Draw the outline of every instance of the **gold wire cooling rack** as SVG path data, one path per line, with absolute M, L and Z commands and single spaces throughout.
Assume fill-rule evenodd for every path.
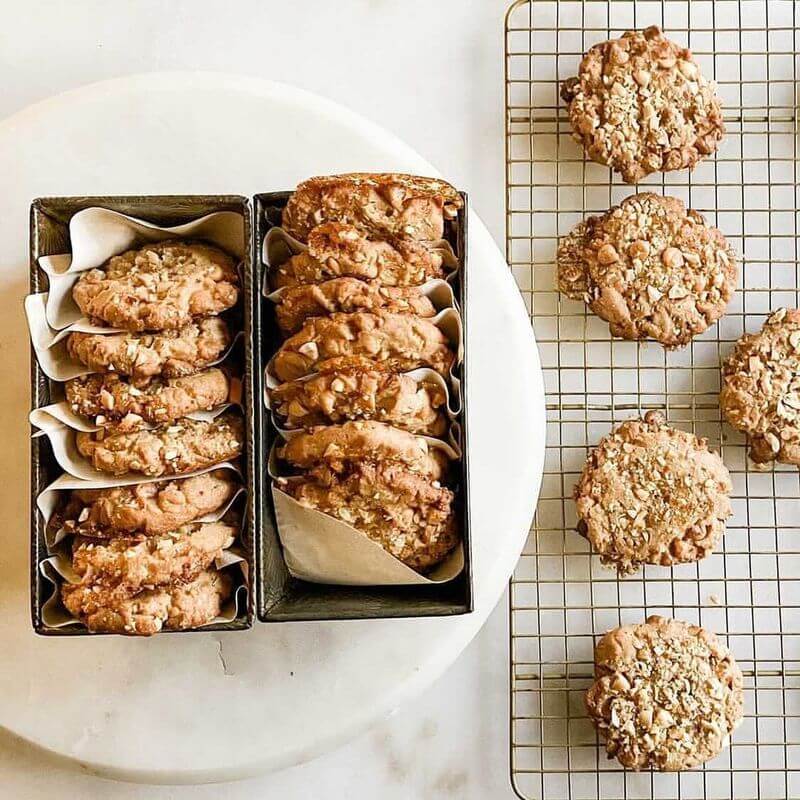
M 538 340 L 545 377 L 548 420 L 545 471 L 539 504 L 529 540 L 510 585 L 510 771 L 514 790 L 522 798 L 759 798 L 800 798 L 800 476 L 797 468 L 758 470 L 746 459 L 746 439 L 721 422 L 718 404 L 720 362 L 743 331 L 757 331 L 772 308 L 800 305 L 797 112 L 798 6 L 793 0 L 718 2 L 664 0 L 660 2 L 516 0 L 506 17 L 507 257 L 529 309 Z M 741 256 L 741 287 L 720 323 L 683 350 L 668 352 L 656 344 L 611 340 L 607 325 L 555 291 L 554 264 L 557 239 L 587 214 L 602 212 L 634 191 L 599 165 L 587 161 L 571 138 L 558 82 L 576 73 L 581 54 L 595 42 L 653 24 L 693 50 L 705 74 L 716 77 L 728 131 L 719 153 L 693 170 L 652 176 L 637 188 L 677 195 L 720 227 Z M 593 644 L 609 627 L 642 620 L 652 612 L 676 617 L 714 629 L 728 642 L 746 676 L 746 717 L 726 751 L 701 769 L 675 774 L 627 772 L 608 759 L 584 712 L 583 695 L 591 680 Z M 664 409 L 671 422 L 708 438 L 722 453 L 734 481 L 734 512 L 718 552 L 700 563 L 670 568 L 649 567 L 620 581 L 591 555 L 587 544 L 576 532 L 572 490 L 588 451 L 613 424 L 650 408 Z

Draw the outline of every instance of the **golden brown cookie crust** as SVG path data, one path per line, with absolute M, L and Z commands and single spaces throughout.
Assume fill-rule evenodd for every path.
M 205 243 L 173 241 L 151 244 L 114 256 L 99 268 L 82 273 L 73 287 L 73 298 L 82 312 L 93 321 L 135 332 L 145 331 L 176 330 L 188 324 L 195 318 L 218 314 L 234 306 L 237 300 L 239 280 L 235 262 L 226 252 Z
M 615 756 L 625 768 L 637 770 L 651 768 L 663 771 L 677 771 L 690 769 L 715 757 L 727 746 L 730 735 L 741 721 L 743 712 L 743 680 L 741 672 L 732 655 L 713 633 L 681 621 L 651 615 L 643 624 L 621 626 L 604 635 L 595 649 L 595 681 L 586 694 L 587 710 L 606 746 L 609 757 Z
M 459 538 L 452 507 L 453 492 L 439 484 L 398 464 L 388 463 L 361 462 L 352 464 L 344 474 L 318 479 L 313 474 L 299 481 L 285 483 L 280 487 L 303 505 L 330 515 L 354 527 L 412 569 L 423 571 L 431 568 L 444 559 L 457 545 Z
M 446 393 L 440 385 L 431 381 L 418 381 L 410 376 L 369 367 L 345 366 L 339 369 L 320 373 L 311 377 L 282 384 L 270 391 L 272 406 L 276 413 L 285 419 L 287 425 L 294 428 L 344 422 L 357 419 L 377 420 L 411 432 L 440 437 L 447 429 L 447 418 L 445 413 Z
M 273 361 L 274 374 L 282 381 L 290 381 L 321 369 L 328 360 L 354 356 L 365 357 L 382 364 L 394 371 L 405 372 L 421 367 L 430 367 L 446 377 L 454 361 L 455 356 L 444 333 L 430 320 L 406 314 L 394 314 L 381 311 L 373 313 L 334 314 L 328 317 L 318 317 L 308 320 L 301 330 L 283 343 Z
M 780 462 L 800 465 L 800 310 L 783 308 L 776 311 L 770 316 L 759 333 L 744 335 L 737 343 L 733 351 L 723 364 L 722 372 L 723 384 L 720 396 L 720 407 L 723 415 L 730 425 L 749 436 L 750 456 L 756 463 Z
M 151 477 L 185 474 L 236 458 L 242 453 L 244 441 L 243 419 L 237 414 L 229 411 L 223 413 L 210 422 L 185 418 L 153 429 L 117 432 L 112 428 L 91 433 L 80 432 L 76 433 L 76 448 L 98 470 L 119 476 L 131 473 L 138 473 Z
M 451 185 L 438 179 L 394 173 L 352 173 L 340 175 L 313 177 L 299 184 L 284 209 L 282 222 L 285 230 L 299 240 L 305 241 L 310 231 L 324 222 L 333 221 L 351 224 L 379 235 L 401 236 L 417 240 L 430 241 L 442 239 L 445 219 L 453 219 L 463 204 L 461 197 Z
M 136 424 L 142 422 L 157 424 L 172 421 L 199 411 L 210 410 L 226 402 L 230 392 L 230 383 L 226 373 L 216 367 L 189 376 L 169 379 L 157 377 L 137 381 L 124 378 L 116 373 L 97 373 L 77 377 L 66 382 L 65 387 L 66 400 L 73 412 L 92 419 L 97 426 L 121 423 Z
M 233 470 L 221 469 L 182 479 L 146 483 L 100 489 L 74 489 L 65 507 L 54 519 L 56 530 L 62 527 L 67 534 L 106 539 L 121 535 L 141 535 L 150 536 L 163 534 L 220 509 L 232 498 L 238 485 Z
M 715 152 L 725 132 L 720 104 L 713 83 L 706 80 L 689 50 L 679 46 L 665 37 L 656 25 L 641 31 L 628 31 L 622 37 L 595 45 L 583 56 L 577 76 L 564 82 L 560 93 L 567 104 L 574 137 L 589 158 L 619 172 L 627 183 L 636 183 L 652 172 L 691 169 L 703 158 Z
M 391 313 L 405 313 L 423 317 L 434 317 L 436 310 L 431 301 L 415 287 L 399 287 L 383 286 L 377 281 L 365 281 L 347 277 L 329 280 L 321 283 L 298 286 L 285 289 L 276 308 L 276 315 L 279 326 L 284 333 L 290 335 L 300 330 L 308 318 L 336 313 L 373 312 L 382 310 Z
M 615 566 L 620 574 L 632 573 L 643 564 L 669 565 L 698 561 L 713 552 L 731 513 L 730 496 L 732 486 L 729 474 L 720 457 L 709 449 L 706 441 L 667 425 L 662 414 L 648 411 L 643 420 L 628 420 L 602 440 L 589 457 L 574 492 L 580 532 L 588 539 L 604 564 Z
M 67 349 L 69 356 L 96 372 L 113 372 L 138 378 L 158 376 L 169 378 L 191 375 L 211 365 L 220 359 L 232 341 L 226 322 L 219 318 L 209 318 L 188 325 L 176 331 L 165 331 L 154 334 L 123 333 L 115 334 L 99 334 L 71 333 L 67 339 Z
M 591 217 L 580 223 L 560 242 L 557 257 L 558 289 L 572 299 L 582 299 L 594 313 L 608 322 L 612 335 L 628 339 L 654 339 L 669 348 L 683 346 L 722 317 L 734 292 L 738 273 L 735 254 L 719 230 L 710 226 L 700 213 L 686 208 L 680 199 L 641 192 L 630 197 L 601 216 Z

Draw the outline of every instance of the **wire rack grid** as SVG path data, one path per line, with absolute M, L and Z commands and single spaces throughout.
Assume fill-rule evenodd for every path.
M 545 375 L 548 417 L 545 474 L 533 529 L 510 586 L 511 785 L 522 798 L 800 798 L 800 472 L 791 466 L 760 471 L 746 459 L 746 439 L 721 421 L 718 403 L 720 363 L 742 332 L 758 330 L 771 309 L 800 305 L 797 112 L 798 6 L 795 2 L 664 0 L 657 2 L 519 0 L 510 7 L 506 19 L 507 256 L 534 323 Z M 740 255 L 740 288 L 721 322 L 682 350 L 667 352 L 658 344 L 611 340 L 606 324 L 555 291 L 555 254 L 558 238 L 587 214 L 600 213 L 638 189 L 676 195 L 720 227 Z M 701 769 L 674 774 L 627 772 L 608 758 L 584 712 L 583 695 L 591 681 L 593 648 L 600 635 L 616 625 L 640 621 L 653 612 L 680 618 L 716 630 L 730 646 L 745 675 L 746 715 L 729 748 Z M 734 482 L 734 513 L 718 552 L 698 564 L 670 568 L 650 567 L 621 581 L 592 555 L 587 542 L 576 533 L 572 490 L 589 449 L 616 423 L 650 407 L 664 409 L 670 422 L 707 438 L 722 454 Z M 693 170 L 652 176 L 637 187 L 625 185 L 605 167 L 586 161 L 574 140 L 559 93 L 559 81 L 575 74 L 582 54 L 595 42 L 655 23 L 670 37 L 692 49 L 705 74 L 715 77 L 724 107 L 727 133 L 719 152 Z

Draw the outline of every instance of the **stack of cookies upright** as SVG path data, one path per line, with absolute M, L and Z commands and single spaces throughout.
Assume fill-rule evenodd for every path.
M 454 376 L 462 357 L 461 319 L 450 282 L 460 263 L 444 237 L 446 227 L 463 209 L 463 197 L 444 181 L 399 174 L 350 174 L 310 179 L 299 185 L 280 210 L 280 223 L 270 229 L 263 243 L 266 294 L 273 301 L 279 340 L 267 357 L 267 401 L 280 436 L 270 457 L 273 501 L 284 558 L 291 575 L 315 582 L 361 585 L 398 584 L 452 578 L 463 565 L 456 500 L 458 485 L 460 384 Z
M 241 402 L 240 364 L 230 355 L 242 292 L 239 259 L 244 250 L 242 218 L 220 214 L 213 225 L 198 223 L 197 238 L 179 239 L 167 229 L 142 231 L 142 222 L 98 208 L 79 211 L 70 226 L 72 252 L 65 272 L 50 272 L 50 294 L 29 296 L 27 307 L 39 365 L 50 378 L 50 404 L 34 410 L 30 419 L 48 438 L 62 475 L 37 497 L 37 506 L 45 518 L 48 556 L 38 567 L 58 587 L 43 609 L 44 624 L 53 627 L 81 624 L 92 632 L 150 635 L 163 629 L 184 630 L 235 616 L 234 586 L 242 583 L 241 557 L 229 549 L 240 538 L 242 476 L 235 462 L 242 454 L 245 442 Z M 221 233 L 232 228 L 242 245 L 235 254 L 217 243 L 237 238 Z M 69 319 L 74 319 L 45 342 L 51 332 L 40 323 Z M 53 268 L 55 257 L 39 261 L 44 270 Z M 119 252 L 120 230 L 130 247 Z M 83 258 L 87 250 L 94 252 L 94 267 Z M 217 242 L 202 240 L 206 230 Z

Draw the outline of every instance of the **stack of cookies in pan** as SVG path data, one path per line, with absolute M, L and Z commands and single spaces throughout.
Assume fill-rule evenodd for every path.
M 279 488 L 303 506 L 344 522 L 417 572 L 427 572 L 451 553 L 460 540 L 454 507 L 452 453 L 429 437 L 444 439 L 451 435 L 448 397 L 458 346 L 439 323 L 435 284 L 452 294 L 445 281 L 452 267 L 443 240 L 446 221 L 455 218 L 464 201 L 450 185 L 438 180 L 397 174 L 354 174 L 310 179 L 299 185 L 282 212 L 282 234 L 294 242 L 293 255 L 271 265 L 267 277 L 283 342 L 268 364 L 269 401 L 274 421 L 285 438 L 277 450 L 282 476 L 276 480 Z
M 91 371 L 68 380 L 62 389 L 68 409 L 89 428 L 75 433 L 75 451 L 97 471 L 97 481 L 65 493 L 64 502 L 49 521 L 49 539 L 70 555 L 73 580 L 61 583 L 63 607 L 91 631 L 150 635 L 163 629 L 190 629 L 215 620 L 234 589 L 230 571 L 216 568 L 239 534 L 240 519 L 228 509 L 241 484 L 231 463 L 243 453 L 244 423 L 237 405 L 242 384 L 229 364 L 216 366 L 232 345 L 229 324 L 219 315 L 234 309 L 240 298 L 240 282 L 236 258 L 206 242 L 169 240 L 136 248 L 113 257 L 99 267 L 80 273 L 72 288 L 72 299 L 91 324 L 117 329 L 108 333 L 70 332 L 66 345 L 68 355 Z

